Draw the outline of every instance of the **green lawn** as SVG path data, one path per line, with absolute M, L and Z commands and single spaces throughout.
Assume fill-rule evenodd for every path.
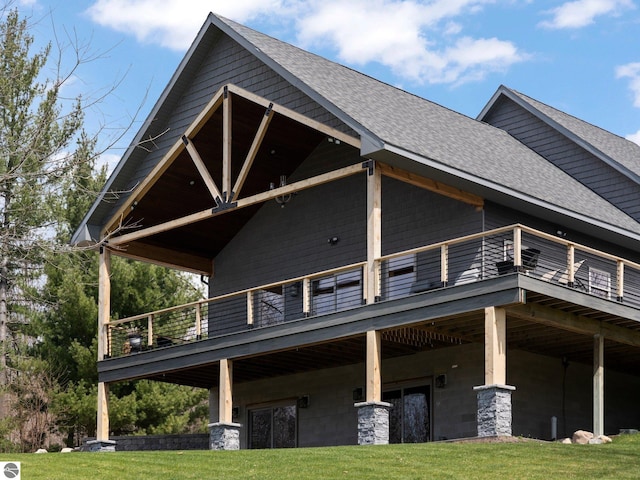
M 616 437 L 611 445 L 567 445 L 532 441 L 512 443 L 441 443 L 406 445 L 316 448 L 280 450 L 245 450 L 233 452 L 195 451 L 141 452 L 0 455 L 0 461 L 18 461 L 22 463 L 22 480 L 52 479 L 78 480 L 165 479 L 258 479 L 262 480 L 305 479 L 513 479 L 640 479 L 640 434 Z

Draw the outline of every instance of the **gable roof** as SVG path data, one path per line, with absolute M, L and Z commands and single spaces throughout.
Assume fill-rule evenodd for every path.
M 501 85 L 477 118 L 481 121 L 502 94 L 543 121 L 615 169 L 635 182 L 640 184 L 640 145 L 557 109 L 510 88 Z
M 222 17 L 210 14 L 193 44 L 134 141 L 132 145 L 149 136 L 153 120 L 169 114 L 205 53 L 223 34 L 231 38 L 290 83 L 314 100 L 358 133 L 362 141 L 361 156 L 389 161 L 407 162 L 427 175 L 457 185 L 500 203 L 515 203 L 518 208 L 530 207 L 539 215 L 543 212 L 550 212 L 640 241 L 640 224 L 624 213 L 503 131 L 382 82 L 364 74 L 263 34 Z M 145 153 L 131 146 L 106 184 L 103 196 L 110 190 L 122 190 L 128 176 Z M 76 242 L 85 238 L 91 224 L 99 222 L 108 210 L 98 200 L 74 236 Z

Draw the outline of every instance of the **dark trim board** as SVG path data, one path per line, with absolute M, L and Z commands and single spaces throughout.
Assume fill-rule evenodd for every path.
M 128 356 L 104 360 L 98 363 L 99 381 L 107 383 L 155 376 L 167 372 L 196 367 L 214 363 L 222 359 L 242 359 L 294 348 L 358 336 L 372 330 L 382 330 L 409 326 L 443 317 L 466 314 L 497 305 L 510 305 L 522 303 L 523 291 L 518 285 L 520 275 L 510 275 L 424 293 L 397 300 L 387 301 L 332 314 L 308 318 L 282 324 L 204 340 L 190 344 L 170 347 Z

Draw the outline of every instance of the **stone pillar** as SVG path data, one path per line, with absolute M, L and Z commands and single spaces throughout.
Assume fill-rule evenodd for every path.
M 110 440 L 88 440 L 85 444 L 82 451 L 97 452 L 116 452 L 116 441 Z
M 376 445 L 389 443 L 389 409 L 393 406 L 389 403 L 385 402 L 361 402 L 354 405 L 358 410 L 358 445 Z
M 512 436 L 512 415 L 511 394 L 515 387 L 506 385 L 485 385 L 473 387 L 477 394 L 477 425 L 478 437 L 508 436 Z
M 210 434 L 210 450 L 240 450 L 240 431 L 241 425 L 236 423 L 228 423 L 217 422 L 208 425 Z

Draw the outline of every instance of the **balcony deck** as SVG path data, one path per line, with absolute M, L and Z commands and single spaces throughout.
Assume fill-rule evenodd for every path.
M 109 324 L 109 357 L 98 363 L 100 379 L 107 382 L 142 377 L 200 386 L 215 385 L 217 370 L 209 366 L 222 358 L 235 358 L 234 375 L 237 382 L 260 378 L 276 370 L 281 374 L 362 361 L 365 331 L 382 329 L 385 357 L 410 354 L 421 349 L 484 341 L 484 307 L 534 304 L 544 312 L 559 311 L 575 316 L 578 321 L 601 321 L 616 328 L 640 330 L 640 264 L 519 225 L 515 225 L 380 257 L 375 263 L 375 299 L 367 299 L 366 266 L 363 262 L 184 305 L 114 321 Z M 516 309 L 509 317 L 509 346 L 559 356 L 571 350 L 573 359 L 592 361 L 592 338 L 574 332 L 547 328 Z M 628 345 L 610 344 L 608 363 L 624 370 L 638 367 Z M 257 357 L 269 352 L 269 362 Z

